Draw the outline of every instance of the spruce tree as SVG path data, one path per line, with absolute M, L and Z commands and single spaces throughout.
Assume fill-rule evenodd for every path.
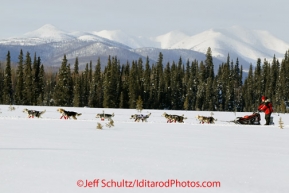
M 270 75 L 269 77 L 270 71 L 270 64 L 265 58 L 262 66 L 261 76 L 262 80 L 260 83 L 261 90 L 263 91 L 263 95 L 267 95 L 268 94 L 267 90 L 269 85 L 269 81 L 271 81 L 269 79 Z
M 74 77 L 79 75 L 79 64 L 78 57 L 76 57 L 74 65 L 73 78 L 76 78 Z
M 274 55 L 272 63 L 270 70 L 269 79 L 269 83 L 267 88 L 266 89 L 267 93 L 266 96 L 271 99 L 271 101 L 274 105 L 276 102 L 276 98 L 275 100 L 276 94 L 277 89 L 278 91 L 278 86 L 277 82 L 279 74 L 280 64 L 278 60 L 276 59 L 275 55 Z
M 221 88 L 222 86 L 222 84 L 220 76 L 220 72 L 222 69 L 220 64 L 216 75 L 216 76 L 214 80 L 215 81 L 214 85 L 216 100 L 215 104 L 216 110 L 220 111 L 221 109 L 222 92 Z
M 229 79 L 227 80 L 229 80 L 227 85 L 226 86 L 226 92 L 225 105 L 225 109 L 228 111 L 235 111 L 235 104 L 234 87 L 233 81 L 234 77 L 232 76 L 233 72 L 232 74 L 233 70 L 231 65 Z
M 159 55 L 158 60 L 156 64 L 156 78 L 155 76 L 156 87 L 157 91 L 156 89 L 157 95 L 156 100 L 154 104 L 155 104 L 156 108 L 161 109 L 165 108 L 164 99 L 164 84 L 163 67 L 163 55 L 160 51 Z
M 187 60 L 185 69 L 183 64 L 184 71 L 183 69 L 184 73 L 183 84 L 183 92 L 184 104 L 186 99 L 187 101 L 188 99 L 188 108 L 190 108 L 189 100 L 192 100 L 188 98 L 188 86 L 190 77 L 191 69 L 190 71 L 191 65 L 190 67 L 190 62 L 191 61 Z
M 91 83 L 90 78 L 90 74 L 88 65 L 87 63 L 84 71 L 82 74 L 83 83 L 82 85 L 83 89 L 81 95 L 82 93 L 82 103 L 85 107 L 86 106 L 88 105 L 89 95 L 89 91 L 90 81 Z
M 259 58 L 258 57 L 254 73 L 254 85 L 253 83 L 254 95 L 256 95 L 252 98 L 254 98 L 254 105 L 256 105 L 257 106 L 260 102 L 260 97 L 265 94 L 264 93 L 265 90 L 262 89 L 264 89 L 262 85 L 262 76 L 261 63 L 261 59 Z
M 120 89 L 119 104 L 118 108 L 125 108 L 125 98 L 124 94 L 125 94 L 124 90 L 127 84 L 126 81 L 125 67 L 124 63 L 121 67 L 120 72 L 120 79 L 119 83 Z
M 209 111 L 213 111 L 215 110 L 214 107 L 215 100 L 213 99 L 215 99 L 213 85 L 213 81 L 211 77 L 210 76 L 207 80 L 206 85 L 205 97 L 204 108 L 203 110 Z
M 23 105 L 24 103 L 23 95 L 24 89 L 24 74 L 23 63 L 24 61 L 23 56 L 24 58 L 22 48 L 21 50 L 18 59 L 19 59 L 16 74 L 16 79 L 15 96 L 15 104 L 19 105 Z
M 132 63 L 129 74 L 129 108 L 133 109 L 134 107 L 135 109 L 137 97 L 139 93 L 138 94 L 139 86 L 137 80 L 137 65 L 135 61 L 132 61 Z
M 112 58 L 112 66 L 111 77 L 110 84 L 112 97 L 111 102 L 112 103 L 111 106 L 113 108 L 117 108 L 119 105 L 119 100 L 120 96 L 119 89 L 120 72 L 120 68 L 119 61 L 118 61 L 116 56 Z
M 27 105 L 32 105 L 33 97 L 33 82 L 32 67 L 32 63 L 31 59 L 30 54 L 28 51 L 26 54 L 24 65 L 24 98 L 24 104 Z
M 194 60 L 191 65 L 191 70 L 189 84 L 188 89 L 189 97 L 191 94 L 191 109 L 194 110 L 195 110 L 196 105 L 196 101 L 197 95 L 196 96 L 197 91 L 197 87 L 199 83 L 198 76 L 197 77 L 198 73 L 198 62 L 195 60 Z
M 175 90 L 176 88 L 175 96 L 177 100 L 176 103 L 176 109 L 179 110 L 183 109 L 184 99 L 185 101 L 184 92 L 185 92 L 183 84 L 184 74 L 184 70 L 182 60 L 180 57 L 178 64 L 175 74 L 175 78 L 176 78 L 173 84 L 175 84 Z
M 80 94 L 81 86 L 80 88 L 81 80 L 80 82 L 81 77 L 80 76 L 76 76 L 74 79 L 73 97 L 73 106 L 76 107 L 80 107 L 81 103 L 81 98 Z
M 285 56 L 283 62 L 284 60 L 284 76 L 282 76 L 283 80 L 282 83 L 283 93 L 284 91 L 283 96 L 284 101 L 288 101 L 289 99 L 289 49 L 287 52 L 286 50 Z M 281 71 L 283 72 L 283 68 Z
M 10 52 L 9 50 L 6 56 L 6 64 L 4 72 L 3 92 L 3 103 L 6 104 L 13 104 L 13 93 L 12 86 L 11 63 L 11 59 Z
M 102 106 L 103 98 L 103 84 L 102 86 L 103 79 L 103 75 L 101 69 L 100 57 L 97 62 L 97 64 L 95 68 L 95 73 L 94 75 L 96 83 L 96 107 L 100 108 L 104 106 Z
M 212 51 L 210 47 L 207 50 L 205 63 L 206 71 L 206 75 L 205 73 L 206 78 L 211 78 L 213 80 L 215 76 L 214 73 L 214 66 L 213 62 Z
M 40 67 L 38 79 L 39 83 L 38 84 L 38 92 L 37 105 L 44 106 L 42 105 L 46 105 L 44 103 L 45 89 L 45 72 L 43 64 Z
M 88 76 L 89 80 L 89 83 L 91 83 L 93 76 L 92 63 L 92 61 L 90 61 L 89 68 L 89 73 L 88 74 L 89 78 Z
M 151 69 L 151 76 L 150 83 L 149 98 L 148 103 L 150 104 L 150 108 L 156 108 L 157 104 L 155 103 L 159 102 L 157 100 L 157 72 L 156 68 L 154 64 L 152 64 Z
M 121 89 L 119 103 L 119 108 L 129 108 L 129 79 L 130 67 L 128 62 L 127 61 L 126 65 L 122 65 L 121 72 L 121 78 L 120 85 Z
M 67 65 L 67 70 L 68 86 L 68 93 L 69 97 L 68 104 L 70 106 L 72 106 L 73 98 L 73 79 L 71 71 L 70 64 Z
M 235 95 L 236 81 L 236 77 L 234 65 L 233 60 L 230 65 L 229 74 L 229 79 L 226 89 L 226 105 L 225 105 L 227 110 L 230 111 L 236 111 L 235 104 Z
M 244 110 L 244 93 L 242 92 L 243 82 L 243 67 L 241 64 L 240 73 L 240 78 L 241 82 L 240 93 L 239 104 L 238 102 L 240 109 L 240 111 L 243 112 Z
M 109 55 L 107 64 L 104 69 L 104 73 L 103 86 L 103 98 L 104 96 L 103 103 L 103 107 L 105 108 L 109 108 L 110 106 L 110 101 L 112 97 L 111 96 L 110 84 L 111 72 L 112 65 L 111 62 L 111 56 Z
M 202 82 L 206 81 L 207 77 L 207 70 L 205 65 L 204 65 L 203 61 L 201 61 L 198 69 L 198 78 L 200 82 Z
M 230 94 L 232 90 L 230 89 L 231 73 L 229 57 L 228 55 L 228 59 L 227 61 L 223 66 L 221 77 L 222 87 L 222 110 L 226 111 L 230 110 L 229 109 L 230 103 L 229 105 L 230 98 Z
M 286 111 L 286 107 L 282 109 L 283 103 L 284 105 L 286 100 L 287 102 L 289 99 L 289 62 L 288 51 L 286 51 L 284 58 L 284 60 L 282 60 L 280 68 L 278 80 L 278 85 L 279 83 L 277 94 L 278 92 L 278 98 L 276 98 L 276 102 L 274 105 L 274 106 L 279 105 L 281 109 L 281 112 L 285 112 Z
M 205 82 L 200 82 L 197 87 L 196 99 L 195 108 L 198 111 L 203 111 L 204 109 L 205 98 L 206 84 Z
M 242 92 L 242 65 L 240 68 L 239 63 L 239 61 L 237 57 L 236 63 L 234 69 L 234 95 L 235 99 L 234 100 L 235 106 L 235 110 L 239 112 L 242 111 L 243 107 Z
M 171 98 L 171 69 L 170 63 L 168 62 L 164 70 L 164 101 L 166 109 L 170 109 L 171 108 L 170 105 L 172 99 Z
M 44 75 L 44 92 L 43 90 L 44 96 L 43 103 L 46 107 L 47 106 L 55 105 L 53 99 L 53 93 L 55 88 L 56 82 L 56 77 L 57 75 L 52 68 L 48 68 Z M 44 69 L 43 70 L 44 72 Z
M 37 58 L 35 52 L 33 65 L 32 69 L 33 81 L 33 93 L 34 91 L 33 103 L 34 105 L 37 104 L 37 101 L 40 94 L 41 85 L 40 84 L 40 71 L 41 61 L 40 57 Z
M 73 98 L 72 105 L 75 107 L 80 107 L 81 99 L 80 93 L 81 91 L 80 85 L 79 68 L 79 64 L 78 57 L 76 57 L 74 65 L 74 68 L 72 76 L 73 86 Z
M 59 70 L 57 78 L 57 82 L 55 88 L 53 96 L 54 102 L 56 106 L 69 106 L 70 104 L 71 94 L 71 90 L 70 85 L 71 87 L 70 80 L 70 75 L 68 69 L 69 69 L 69 65 L 67 63 L 66 55 L 64 55 L 61 66 Z
M 252 63 L 249 68 L 249 70 L 247 78 L 244 83 L 243 90 L 242 88 L 244 95 L 244 111 L 255 111 L 256 107 L 254 103 L 255 99 L 254 86 L 253 68 Z
M 98 59 L 97 66 L 96 64 L 95 69 L 90 86 L 89 97 L 89 107 L 98 107 L 98 108 L 102 107 L 102 100 L 101 79 L 101 70 L 100 59 Z
M 137 63 L 137 78 L 139 87 L 138 89 L 138 93 L 141 97 L 143 100 L 144 96 L 144 91 L 143 93 L 144 89 L 145 80 L 144 75 L 144 70 L 142 58 L 139 58 L 138 62 Z
M 78 79 L 79 73 L 79 66 L 78 57 L 76 57 L 73 70 L 72 74 L 72 78 L 73 86 L 75 84 L 77 77 Z
M 179 98 L 178 87 L 178 70 L 177 66 L 173 60 L 172 66 L 171 64 L 171 69 L 170 84 L 171 82 L 170 87 L 170 94 L 171 92 L 170 100 L 171 98 L 170 103 L 170 105 L 169 103 L 170 108 L 174 110 L 178 109 L 178 102 Z
M 150 108 L 149 98 L 150 98 L 151 82 L 151 68 L 149 63 L 149 59 L 147 56 L 146 61 L 144 73 L 144 86 L 143 90 L 144 94 L 143 92 L 144 97 L 143 98 L 144 104 L 144 108 L 146 109 Z
M 165 106 L 163 99 L 164 101 L 164 87 L 163 70 L 163 55 L 160 51 L 159 56 L 156 65 L 152 65 L 151 72 L 151 83 L 150 92 L 149 103 L 151 103 L 152 108 L 161 109 L 159 108 L 163 109 Z
M 105 69 L 104 72 L 103 91 L 103 107 L 106 108 L 116 108 L 118 107 L 118 103 L 119 97 L 118 99 L 119 93 L 116 92 L 116 91 L 118 87 L 119 76 L 118 67 L 118 63 L 117 58 L 112 57 L 112 60 L 109 55 L 108 62 L 108 64 Z

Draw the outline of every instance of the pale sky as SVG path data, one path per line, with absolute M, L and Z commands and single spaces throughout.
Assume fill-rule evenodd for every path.
M 224 28 L 236 25 L 249 29 L 264 30 L 268 31 L 273 35 L 289 43 L 289 27 L 288 23 L 289 13 L 288 9 L 289 5 L 289 0 L 140 0 L 37 0 L 0 0 L 0 39 L 11 37 L 19 36 L 39 28 L 46 24 L 51 24 L 63 31 L 84 31 L 120 30 L 131 35 L 149 37 L 161 35 L 174 30 L 178 30 L 190 35 L 194 35 L 213 28 Z

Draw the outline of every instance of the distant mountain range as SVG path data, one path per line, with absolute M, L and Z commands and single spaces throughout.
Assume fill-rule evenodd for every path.
M 271 61 L 274 55 L 279 59 L 283 59 L 285 53 L 289 48 L 289 44 L 275 37 L 266 31 L 250 30 L 238 26 L 222 29 L 212 29 L 193 36 L 190 36 L 178 31 L 173 31 L 163 35 L 149 38 L 145 37 L 138 37 L 126 34 L 120 31 L 109 31 L 105 30 L 98 32 L 72 32 L 68 33 L 58 29 L 52 25 L 48 24 L 36 30 L 27 33 L 20 37 L 16 37 L 0 40 L 0 60 L 5 61 L 8 50 L 10 51 L 12 61 L 17 62 L 21 48 L 25 55 L 28 50 L 33 57 L 35 53 L 42 58 L 42 63 L 47 66 L 51 65 L 56 66 L 60 66 L 65 53 L 70 64 L 73 65 L 76 57 L 78 57 L 81 66 L 92 61 L 94 65 L 99 57 L 103 66 L 107 63 L 108 55 L 117 56 L 121 63 L 129 62 L 143 58 L 144 62 L 148 56 L 151 64 L 156 62 L 161 51 L 164 59 L 164 65 L 168 62 L 172 63 L 172 61 L 178 62 L 180 56 L 185 64 L 187 60 L 194 61 L 192 60 L 204 61 L 208 47 L 212 48 L 212 54 L 216 70 L 221 62 L 226 62 L 229 53 L 231 61 L 235 62 L 237 58 L 244 69 L 248 69 L 250 64 L 255 64 L 258 58 L 265 59 Z

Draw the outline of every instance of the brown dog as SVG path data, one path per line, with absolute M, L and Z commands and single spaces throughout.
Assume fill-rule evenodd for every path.
M 185 117 L 184 116 L 184 115 L 179 116 L 181 115 L 172 115 L 165 113 L 162 115 L 167 119 L 167 123 L 171 123 L 173 122 L 177 123 L 175 122 L 184 123 L 184 119 L 188 119 Z
M 76 116 L 79 116 L 83 114 L 71 111 L 67 111 L 61 108 L 60 108 L 56 110 L 61 113 L 62 117 L 61 115 L 60 119 L 64 118 L 65 119 L 71 118 L 71 117 L 76 120 L 77 120 Z
M 208 117 L 197 115 L 196 117 L 200 122 L 200 123 L 204 124 L 205 123 L 211 124 L 214 124 L 216 120 L 215 118 L 211 116 L 212 117 Z

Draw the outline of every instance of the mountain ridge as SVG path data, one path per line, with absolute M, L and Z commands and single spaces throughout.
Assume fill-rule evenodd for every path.
M 106 64 L 107 59 L 109 55 L 116 56 L 123 63 L 141 58 L 145 59 L 149 57 L 151 63 L 156 63 L 159 52 L 164 52 L 164 64 L 174 61 L 177 62 L 181 56 L 183 62 L 195 60 L 201 61 L 204 60 L 207 49 L 211 47 L 213 59 L 215 66 L 219 66 L 222 62 L 226 62 L 228 54 L 234 63 L 237 58 L 244 69 L 248 69 L 250 64 L 254 64 L 258 58 L 265 59 L 270 61 L 274 56 L 278 59 L 282 59 L 285 53 L 289 49 L 289 44 L 265 31 L 257 30 L 251 30 L 238 26 L 233 26 L 229 28 L 221 28 L 211 29 L 195 35 L 191 36 L 179 31 L 172 31 L 156 37 L 139 37 L 123 33 L 121 30 L 107 30 L 87 32 L 66 32 L 57 28 L 51 24 L 47 24 L 34 31 L 25 33 L 23 36 L 4 39 L 0 39 L 0 60 L 4 60 L 8 50 L 12 50 L 13 59 L 16 63 L 21 48 L 22 49 L 31 53 L 36 52 L 42 59 L 44 65 L 60 66 L 64 53 L 72 64 L 77 56 L 82 66 L 90 61 L 96 62 L 97 58 L 101 58 L 102 64 Z

